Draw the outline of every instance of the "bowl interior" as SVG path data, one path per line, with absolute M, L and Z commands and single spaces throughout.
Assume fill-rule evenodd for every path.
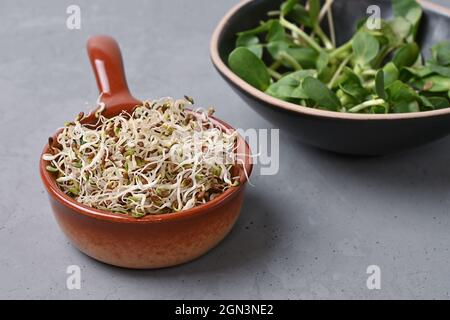
M 229 18 L 223 29 L 218 42 L 218 50 L 221 60 L 227 65 L 228 56 L 235 47 L 236 33 L 242 31 L 256 27 L 260 21 L 268 19 L 267 12 L 273 10 L 278 10 L 284 0 L 256 0 L 247 2 Z M 345 43 L 355 32 L 357 23 L 364 17 L 368 16 L 366 12 L 368 7 L 372 5 L 380 6 L 382 18 L 386 18 L 392 16 L 391 1 L 385 0 L 335 0 L 333 4 L 333 14 L 336 32 L 337 45 Z M 425 1 L 420 1 L 424 9 L 424 13 L 419 30 L 418 37 L 418 41 L 421 46 L 423 54 L 425 58 L 429 57 L 429 50 L 431 46 L 437 42 L 448 39 L 450 40 L 450 10 Z M 326 33 L 328 29 L 325 24 L 324 30 Z M 306 2 L 301 0 L 301 4 Z
M 176 218 L 182 218 L 200 212 L 207 207 L 212 207 L 229 197 L 243 187 L 252 171 L 251 154 L 250 148 L 247 142 L 238 134 L 236 145 L 237 158 L 241 161 L 235 167 L 234 175 L 239 175 L 240 179 L 240 185 L 229 189 L 212 200 L 206 203 L 187 210 L 180 211 L 175 213 L 148 215 L 138 219 L 126 215 L 93 208 L 80 203 L 63 192 L 57 184 L 55 175 L 48 172 L 45 168 L 48 162 L 42 159 L 42 155 L 49 152 L 49 146 L 46 145 L 40 157 L 40 171 L 41 177 L 47 190 L 51 196 L 64 205 L 68 206 L 81 213 L 98 218 L 123 222 L 145 222 L 166 220 Z M 125 105 L 122 107 L 118 106 L 107 108 L 103 114 L 109 118 L 118 115 L 123 111 L 131 113 L 136 105 Z M 215 126 L 225 132 L 231 132 L 235 129 L 223 121 L 211 116 L 211 120 Z M 97 120 L 93 113 L 82 120 L 82 124 L 95 124 Z M 62 128 L 53 135 L 54 140 L 62 130 Z M 188 109 L 195 116 L 196 113 Z

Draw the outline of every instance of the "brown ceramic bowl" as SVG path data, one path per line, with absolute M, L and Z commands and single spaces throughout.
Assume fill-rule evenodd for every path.
M 54 176 L 45 170 L 46 162 L 40 158 L 40 176 L 49 195 L 51 205 L 58 224 L 74 246 L 86 254 L 100 261 L 117 266 L 131 268 L 158 268 L 172 266 L 187 262 L 200 256 L 215 246 L 228 234 L 238 217 L 243 200 L 246 178 L 243 168 L 239 168 L 240 185 L 230 189 L 208 203 L 181 212 L 157 215 L 149 215 L 139 219 L 128 216 L 95 209 L 81 204 L 62 192 L 57 185 Z M 106 104 L 105 116 L 110 117 L 117 115 L 123 110 L 130 111 L 140 102 L 131 96 L 126 83 L 120 50 L 115 40 L 107 36 L 95 36 L 88 41 L 88 51 L 100 92 L 103 92 L 102 99 Z M 238 153 L 243 154 L 241 160 L 245 162 L 245 170 L 250 175 L 252 169 L 249 146 L 240 136 L 237 141 Z M 223 130 L 233 130 L 230 126 L 220 120 L 214 119 L 216 125 Z M 93 123 L 96 119 L 92 115 L 86 119 L 84 123 Z M 48 153 L 47 145 L 42 153 Z
M 228 12 L 220 22 L 211 38 L 210 51 L 213 64 L 220 74 L 227 82 L 249 105 L 253 109 L 277 127 L 304 143 L 323 149 L 341 153 L 359 155 L 381 155 L 396 152 L 421 145 L 442 138 L 450 133 L 450 108 L 431 111 L 400 114 L 353 114 L 314 109 L 279 100 L 260 91 L 244 81 L 231 71 L 227 64 L 229 54 L 235 48 L 236 33 L 257 26 L 260 21 L 267 19 L 267 12 L 278 9 L 284 0 L 246 0 L 240 2 Z M 341 44 L 347 41 L 354 32 L 357 22 L 365 16 L 369 5 L 379 5 L 384 17 L 391 15 L 391 0 L 334 0 L 333 9 L 337 40 Z M 429 57 L 429 49 L 434 43 L 444 40 L 450 40 L 450 10 L 426 1 L 420 1 L 424 10 L 424 14 L 419 31 L 418 39 L 425 57 Z

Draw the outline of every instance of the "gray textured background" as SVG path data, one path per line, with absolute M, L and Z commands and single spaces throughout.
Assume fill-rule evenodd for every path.
M 136 96 L 142 98 L 188 94 L 196 98 L 198 105 L 216 105 L 217 115 L 238 128 L 271 128 L 269 124 L 248 108 L 217 75 L 209 61 L 208 45 L 211 33 L 218 21 L 237 0 L 103 1 L 43 1 L 31 5 L 29 1 L 2 0 L 0 14 L 0 96 L 1 100 L 0 135 L 0 298 L 103 298 L 107 299 L 174 298 L 357 298 L 369 299 L 390 298 L 449 298 L 450 280 L 449 224 L 450 138 L 409 152 L 389 157 L 363 159 L 340 156 L 308 148 L 282 135 L 280 171 L 275 177 L 252 175 L 254 186 L 249 188 L 240 219 L 231 234 L 216 248 L 204 257 L 183 266 L 158 271 L 130 271 L 101 264 L 80 253 L 69 244 L 54 222 L 37 170 L 39 154 L 49 135 L 64 122 L 94 103 L 97 97 L 96 85 L 85 52 L 85 43 L 89 34 L 110 33 L 121 42 L 130 87 Z M 71 31 L 65 28 L 66 6 L 78 3 L 82 10 L 82 31 Z M 82 267 L 82 290 L 66 290 L 66 266 L 76 264 Z M 366 289 L 366 267 L 372 264 L 380 265 L 382 272 L 382 290 Z

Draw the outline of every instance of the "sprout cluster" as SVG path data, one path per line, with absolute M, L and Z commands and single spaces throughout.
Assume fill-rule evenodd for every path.
M 56 175 L 56 181 L 61 190 L 81 203 L 94 208 L 131 215 L 138 218 L 150 214 L 159 214 L 182 211 L 207 202 L 230 188 L 239 184 L 239 177 L 233 175 L 236 164 L 236 132 L 225 132 L 216 126 L 209 117 L 214 110 L 198 109 L 194 112 L 185 109 L 186 105 L 192 105 L 192 99 L 186 96 L 185 99 L 164 98 L 153 101 L 146 101 L 140 106 L 136 106 L 131 114 L 124 112 L 111 118 L 106 118 L 101 113 L 96 113 L 98 120 L 96 124 L 83 124 L 83 114 L 79 115 L 74 122 L 67 123 L 55 140 L 49 139 L 50 153 L 43 155 L 43 159 L 49 162 L 46 169 Z

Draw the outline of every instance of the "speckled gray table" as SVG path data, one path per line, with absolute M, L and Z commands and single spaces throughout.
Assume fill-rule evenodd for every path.
M 361 298 L 365 299 L 396 298 L 450 298 L 450 138 L 403 154 L 381 158 L 362 159 L 335 155 L 306 147 L 281 134 L 280 174 L 273 176 L 252 176 L 254 187 L 249 187 L 240 219 L 231 234 L 216 248 L 204 257 L 183 266 L 158 271 L 132 271 L 115 268 L 97 262 L 80 253 L 69 244 L 56 225 L 38 175 L 37 165 L 41 148 L 54 129 L 97 100 L 96 86 L 85 52 L 85 42 L 89 34 L 106 33 L 115 36 L 122 46 L 130 86 L 137 97 L 180 96 L 187 93 L 194 97 L 199 105 L 215 105 L 219 117 L 239 128 L 271 128 L 270 124 L 248 108 L 214 71 L 209 61 L 208 48 L 210 34 L 220 18 L 237 0 L 103 1 L 43 1 L 33 4 L 28 1 L 2 0 L 0 15 L 0 96 L 1 100 L 0 135 L 0 298 L 138 299 L 211 298 Z M 75 3 L 81 6 L 82 30 L 68 30 L 65 25 L 67 6 Z M 67 290 L 67 265 L 81 266 L 82 290 Z M 381 290 L 368 290 L 366 268 L 373 263 L 381 268 Z

